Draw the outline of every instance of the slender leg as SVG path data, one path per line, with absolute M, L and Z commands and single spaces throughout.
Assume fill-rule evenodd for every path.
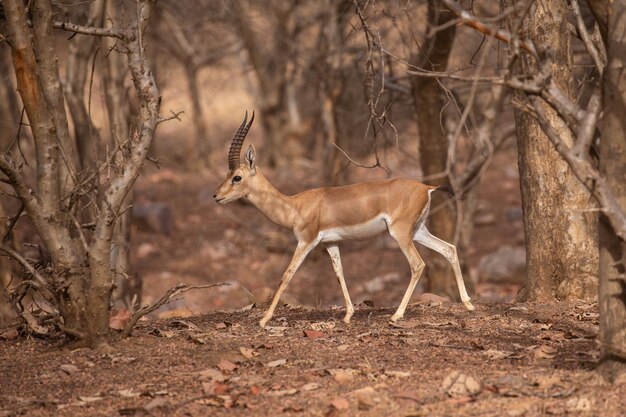
M 389 227 L 390 234 L 395 239 L 408 261 L 411 269 L 411 279 L 408 287 L 397 310 L 390 319 L 394 322 L 403 317 L 404 313 L 424 268 L 425 264 L 414 246 L 411 234 L 412 229 L 410 225 L 394 225 Z
M 474 307 L 471 302 L 466 290 L 459 263 L 456 248 L 455 246 L 436 237 L 428 231 L 425 225 L 421 225 L 414 234 L 413 239 L 419 243 L 443 255 L 450 263 L 453 269 L 461 299 L 464 305 L 469 311 L 473 311 Z
M 297 270 L 310 251 L 316 246 L 318 242 L 299 242 L 291 261 L 287 269 L 284 273 L 279 286 L 268 309 L 259 323 L 261 327 L 265 327 L 266 324 L 271 318 L 282 294 Z
M 346 313 L 343 320 L 345 323 L 349 323 L 352 316 L 354 312 L 354 308 L 345 282 L 340 255 L 339 249 L 336 244 L 326 246 L 326 249 L 331 259 L 334 270 L 341 288 L 346 308 Z

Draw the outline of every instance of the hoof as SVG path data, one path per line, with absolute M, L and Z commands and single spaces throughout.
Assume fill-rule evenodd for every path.
M 474 311 L 475 309 L 475 308 L 469 300 L 463 302 L 464 305 L 468 311 Z
M 343 319 L 342 321 L 347 324 L 349 324 L 351 319 L 351 314 L 350 316 L 346 315 Z
M 402 316 L 394 314 L 395 315 L 391 316 L 390 321 L 393 323 L 397 322 L 398 320 L 402 318 Z
M 263 319 L 259 321 L 259 325 L 261 328 L 265 328 L 266 324 L 268 320 L 264 319 Z

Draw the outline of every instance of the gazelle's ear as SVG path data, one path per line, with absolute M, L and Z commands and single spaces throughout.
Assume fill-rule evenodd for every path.
M 256 165 L 255 161 L 256 155 L 255 149 L 253 145 L 250 145 L 246 151 L 245 156 L 245 162 L 253 176 L 256 172 Z

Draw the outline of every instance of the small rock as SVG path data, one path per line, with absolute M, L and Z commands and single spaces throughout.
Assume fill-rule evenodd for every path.
M 372 387 L 366 387 L 361 389 L 355 390 L 349 394 L 353 396 L 357 399 L 359 409 L 364 410 L 374 407 L 378 403 L 380 402 L 380 397 L 377 391 Z
M 516 246 L 504 245 L 495 251 L 482 257 L 479 262 L 478 269 L 478 277 L 480 281 L 503 283 L 523 283 L 525 279 L 526 269 L 526 249 L 522 246 Z
M 429 306 L 436 306 L 451 302 L 447 297 L 440 296 L 430 293 L 422 293 L 416 297 L 416 303 L 423 304 Z

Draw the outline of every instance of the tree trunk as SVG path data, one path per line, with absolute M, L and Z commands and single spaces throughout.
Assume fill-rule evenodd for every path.
M 274 1 L 263 7 L 271 14 L 270 19 L 273 26 L 273 32 L 268 47 L 262 37 L 252 27 L 252 21 L 248 15 L 247 7 L 242 0 L 232 2 L 237 28 L 258 81 L 259 92 L 257 98 L 266 144 L 264 149 L 267 160 L 269 166 L 285 166 L 303 157 L 305 149 L 301 142 L 302 138 L 302 131 L 292 118 L 287 93 L 291 81 L 289 67 L 294 42 L 291 38 L 288 26 L 293 10 L 292 6 L 289 2 Z
M 94 160 L 97 154 L 96 149 L 100 142 L 99 133 L 91 121 L 89 111 L 89 103 L 85 104 L 85 88 L 92 66 L 92 54 L 99 39 L 89 35 L 78 35 L 69 41 L 69 50 L 64 87 L 64 91 L 74 126 L 74 138 L 78 153 L 79 168 L 85 170 Z M 89 25 L 99 27 L 103 24 L 105 0 L 96 0 L 89 7 L 87 19 Z
M 200 97 L 200 91 L 198 85 L 198 78 L 199 68 L 189 65 L 185 68 L 192 108 L 192 121 L 194 136 L 193 144 L 194 148 L 190 154 L 194 162 L 195 168 L 200 169 L 209 165 L 209 156 L 211 151 L 209 138 L 207 137 L 206 130 Z
M 525 287 L 518 297 L 519 300 L 549 300 L 594 299 L 597 294 L 598 252 L 597 233 L 597 217 L 594 210 L 595 205 L 589 192 L 574 176 L 567 164 L 560 156 L 543 132 L 538 122 L 532 117 L 520 111 L 516 111 L 516 122 L 519 153 L 518 157 L 527 255 L 527 278 Z M 574 99 L 574 79 L 570 47 L 570 32 L 567 25 L 567 4 L 562 0 L 554 1 L 540 0 L 532 4 L 528 16 L 522 21 L 521 32 L 529 36 L 534 43 L 551 52 L 553 56 L 553 79 L 564 92 Z M 574 140 L 565 123 L 551 107 L 542 102 L 546 114 L 565 143 L 571 146 Z M 538 71 L 536 60 L 525 53 L 520 59 L 522 65 L 516 69 L 526 73 L 534 73 Z
M 626 5 L 622 2 L 610 2 L 608 9 L 608 32 L 607 41 L 608 61 L 604 81 L 604 114 L 600 150 L 600 170 L 608 185 L 620 204 L 622 210 L 626 211 L 626 69 L 624 61 L 626 56 Z M 618 237 L 605 216 L 600 215 L 600 279 L 599 292 L 601 364 L 600 369 L 607 379 L 613 381 L 621 374 L 626 372 L 626 288 L 626 243 Z
M 445 173 L 448 155 L 448 141 L 440 122 L 440 113 L 444 104 L 443 93 L 436 78 L 412 77 L 411 82 L 419 137 L 420 163 L 425 176 Z M 422 53 L 412 55 L 411 60 L 413 65 L 430 70 L 437 71 L 445 70 L 455 35 L 455 26 L 451 25 L 447 29 L 439 31 L 429 40 Z M 449 242 L 453 239 L 455 230 L 455 208 L 451 201 L 441 193 L 434 193 L 430 209 L 438 208 L 430 213 L 428 227 L 432 234 Z M 426 283 L 427 291 L 448 296 L 455 300 L 459 298 L 449 264 L 442 256 L 434 255 L 426 271 L 428 279 Z M 439 8 L 437 1 L 429 0 L 428 9 L 429 22 L 432 27 L 443 25 L 454 18 L 451 12 Z M 447 185 L 449 181 L 447 177 L 428 182 L 437 185 Z
M 127 88 L 123 84 L 128 72 L 127 65 L 122 54 L 114 50 L 116 39 L 104 38 L 102 42 L 106 50 L 113 51 L 104 57 L 105 62 L 102 68 L 102 77 L 106 92 L 105 97 L 108 116 L 110 140 L 108 144 L 112 147 L 129 139 L 129 126 L 132 114 L 137 114 L 137 110 L 130 107 Z M 111 252 L 111 268 L 114 272 L 115 289 L 112 295 L 114 304 L 120 304 L 130 308 L 132 301 L 135 297 L 137 303 L 141 303 L 141 295 L 142 281 L 140 276 L 134 272 L 130 260 L 130 247 L 132 216 L 132 209 L 124 211 L 117 221 L 113 236 Z M 107 1 L 107 16 L 117 22 L 119 10 L 115 2 Z M 131 189 L 123 204 L 124 207 L 130 207 L 134 201 L 134 193 Z

